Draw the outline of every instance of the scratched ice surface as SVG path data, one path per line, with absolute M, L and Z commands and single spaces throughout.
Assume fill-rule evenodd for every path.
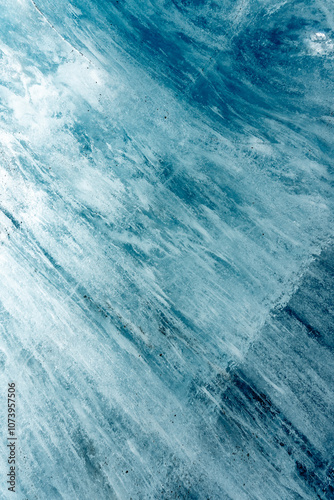
M 200 0 L 0 0 L 0 272 L 1 498 L 12 498 L 3 479 L 8 472 L 6 440 L 6 383 L 16 381 L 18 396 L 17 427 L 18 444 L 16 497 L 21 500 L 187 499 L 212 500 L 334 499 L 333 422 L 333 222 L 334 18 L 332 1 Z

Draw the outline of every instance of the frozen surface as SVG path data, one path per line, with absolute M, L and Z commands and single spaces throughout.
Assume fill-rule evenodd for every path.
M 0 296 L 1 476 L 7 473 L 5 390 L 9 381 L 16 381 L 18 394 L 18 498 L 24 500 L 184 499 L 283 500 L 334 498 L 333 427 L 334 410 L 333 267 L 334 14 L 332 1 L 172 0 L 0 0 Z M 0 498 L 10 498 L 4 486 Z

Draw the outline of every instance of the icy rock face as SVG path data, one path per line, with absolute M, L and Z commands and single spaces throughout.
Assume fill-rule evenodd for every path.
M 334 23 L 331 2 L 230 1 L 168 1 L 2 0 L 0 15 L 0 267 L 1 335 L 0 339 L 1 407 L 1 477 L 7 473 L 5 389 L 9 381 L 16 381 L 18 394 L 18 499 L 172 499 L 332 499 L 334 471 L 331 461 L 333 401 L 332 281 L 333 277 L 333 209 L 332 180 Z

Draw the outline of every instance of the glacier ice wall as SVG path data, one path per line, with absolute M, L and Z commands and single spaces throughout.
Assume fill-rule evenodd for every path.
M 2 411 L 1 472 L 7 473 L 5 386 L 14 379 L 18 392 L 18 497 L 24 499 L 296 499 L 333 498 L 333 341 L 331 336 L 333 276 L 333 72 L 334 46 L 332 2 L 165 0 L 135 2 L 131 0 L 1 0 L 0 22 L 0 286 L 1 318 L 0 355 Z

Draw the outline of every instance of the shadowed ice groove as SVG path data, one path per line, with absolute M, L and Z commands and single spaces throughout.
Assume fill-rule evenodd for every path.
M 293 296 L 283 309 L 273 311 L 262 330 L 259 340 L 253 344 L 247 355 L 247 360 L 238 368 L 228 369 L 226 375 L 217 379 L 217 383 L 205 388 L 204 395 L 217 402 L 218 418 L 222 442 L 228 434 L 228 448 L 232 449 L 230 440 L 234 441 L 234 453 L 236 462 L 246 460 L 248 469 L 245 474 L 245 489 L 254 479 L 254 474 L 249 469 L 256 469 L 260 476 L 266 471 L 271 480 L 261 485 L 262 493 L 248 494 L 250 498 L 311 498 L 330 499 L 334 495 L 333 458 L 332 453 L 334 436 L 332 422 L 334 399 L 332 390 L 334 361 L 334 343 L 329 334 L 333 323 L 332 295 L 333 287 L 333 246 L 328 246 L 307 271 Z M 270 481 L 275 484 L 276 496 L 270 493 Z M 235 466 L 240 471 L 240 464 Z
M 329 243 L 333 234 L 332 192 L 333 86 L 333 22 L 330 2 L 296 2 L 130 1 L 1 0 L 0 49 L 0 309 L 1 313 L 0 378 L 2 387 L 14 379 L 18 389 L 18 497 L 24 499 L 174 499 L 329 499 L 333 495 L 332 430 L 333 401 L 332 287 L 333 252 Z M 5 433 L 0 452 L 2 475 L 7 474 Z M 7 418 L 2 404 L 1 419 Z

